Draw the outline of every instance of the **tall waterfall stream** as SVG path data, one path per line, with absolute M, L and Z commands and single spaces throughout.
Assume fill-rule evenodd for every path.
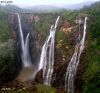
M 80 59 L 81 54 L 84 49 L 84 44 L 86 33 L 87 22 L 86 24 L 87 20 L 87 17 L 85 17 L 84 25 L 84 29 L 82 38 L 81 39 L 79 43 L 78 41 L 75 47 L 75 51 L 71 59 L 71 60 L 68 65 L 66 74 L 65 79 L 65 90 L 69 91 L 67 92 L 70 93 L 74 93 L 74 76 L 76 75 L 77 69 Z M 79 21 L 79 23 L 80 23 L 80 22 Z M 79 36 L 80 36 L 80 35 L 79 34 Z

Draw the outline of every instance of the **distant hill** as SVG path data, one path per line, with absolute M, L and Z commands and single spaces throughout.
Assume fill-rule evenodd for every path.
M 89 6 L 82 8 L 81 11 L 87 13 L 91 14 L 91 16 L 95 16 L 94 15 L 99 16 L 100 14 L 100 1 L 96 2 L 92 4 Z M 98 15 L 96 15 L 96 14 L 97 14 Z
M 1 6 L 0 4 L 0 12 L 9 13 L 22 12 L 23 10 L 23 9 L 18 7 L 18 6 L 13 5 L 9 5 Z
M 62 8 L 74 10 L 76 9 L 80 9 L 84 7 L 85 6 L 89 6 L 95 2 L 93 1 L 86 1 L 81 3 L 75 4 L 70 4 L 61 6 L 61 8 L 64 7 Z
M 56 7 L 58 6 L 48 5 L 36 5 L 38 6 L 29 7 L 28 10 L 31 10 L 33 12 L 54 12 L 61 11 L 65 8 Z
M 39 5 L 31 7 L 29 7 L 27 8 L 33 11 L 49 11 L 47 12 L 56 11 L 61 11 L 63 9 L 72 10 L 76 9 L 80 9 L 84 7 L 84 6 L 88 6 L 94 3 L 94 1 L 86 1 L 81 3 L 75 4 L 67 4 L 59 6 L 49 5 Z
M 59 6 L 47 5 L 41 5 L 33 6 L 25 8 L 21 8 L 15 5 L 11 5 L 1 6 L 0 4 L 0 11 L 9 13 L 14 12 L 12 13 L 16 12 L 19 12 L 24 13 L 22 12 L 27 13 L 35 13 L 33 12 L 40 13 L 44 13 L 55 12 L 59 12 L 63 10 L 78 10 L 84 7 L 84 6 L 87 7 L 93 4 L 95 2 L 93 1 L 85 1 L 87 2 L 83 2 L 78 4 L 72 4 L 64 5 L 57 7 Z
M 15 5 L 9 5 L 1 6 L 0 4 L 0 12 L 13 13 L 17 12 L 20 13 L 32 13 L 33 12 L 40 13 L 47 12 L 45 13 L 54 12 L 58 12 L 63 10 L 65 9 L 54 6 L 50 6 L 42 5 L 36 6 L 25 8 L 21 8 Z

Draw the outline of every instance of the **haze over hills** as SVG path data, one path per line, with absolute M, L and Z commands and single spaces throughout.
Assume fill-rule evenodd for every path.
M 95 2 L 96 1 L 86 1 L 81 3 L 75 4 L 70 4 L 61 6 L 66 9 L 71 9 L 71 10 L 83 8 L 85 6 L 89 6 Z
M 94 3 L 96 1 L 85 1 L 85 2 L 74 4 L 66 4 L 58 6 L 59 5 L 39 5 L 28 7 L 23 7 L 26 8 L 34 10 L 51 10 L 49 11 L 54 10 L 68 9 L 72 10 L 77 9 L 83 8 L 84 6 L 88 6 Z
M 65 5 L 67 4 L 63 5 L 59 5 L 61 6 L 55 5 L 39 5 L 27 7 L 22 7 L 15 5 L 5 5 L 7 6 L 3 7 L 3 9 L 6 8 L 9 12 L 9 10 L 12 11 L 17 12 L 15 11 L 22 12 L 27 12 L 25 13 L 30 12 L 38 12 L 36 13 L 45 12 L 58 12 L 64 10 L 78 10 L 84 7 L 85 6 L 89 6 L 94 3 L 96 2 L 94 1 L 86 1 L 81 3 L 75 4 L 69 4 Z M 1 6 L 1 5 L 0 4 L 0 6 Z
M 26 8 L 26 9 L 36 12 L 40 11 L 43 12 L 45 11 L 46 12 L 59 11 L 60 11 L 65 8 L 56 7 L 58 6 L 48 5 L 38 5 L 36 6 L 30 7 Z
M 76 4 L 71 4 L 65 5 L 67 4 L 63 5 L 59 5 L 61 6 L 55 5 L 39 5 L 28 7 L 22 7 L 28 11 L 33 12 L 41 12 L 39 11 L 44 12 L 58 12 L 64 10 L 78 10 L 84 7 L 85 6 L 89 6 L 95 2 L 91 1 L 87 1 L 85 2 L 84 2 Z

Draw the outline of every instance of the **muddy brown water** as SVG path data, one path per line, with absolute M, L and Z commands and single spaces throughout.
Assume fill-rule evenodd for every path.
M 37 70 L 37 68 L 33 66 L 29 67 L 24 67 L 21 71 L 19 75 L 16 79 L 22 82 L 27 81 L 31 79 L 32 79 L 32 77 Z

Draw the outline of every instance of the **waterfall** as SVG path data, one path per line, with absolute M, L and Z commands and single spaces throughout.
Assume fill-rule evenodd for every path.
M 54 26 L 53 24 L 51 27 L 50 32 L 50 33 L 42 48 L 41 56 L 40 59 L 39 70 L 43 69 L 43 78 L 44 84 L 49 85 L 50 87 L 53 72 L 54 58 L 54 50 L 55 36 L 56 29 L 58 25 L 58 22 L 60 17 L 59 15 L 56 21 Z
M 67 88 L 68 93 L 73 93 L 74 91 L 74 77 L 76 74 L 78 65 L 80 60 L 80 56 L 84 48 L 84 44 L 86 33 L 87 22 L 86 24 L 87 20 L 87 17 L 85 17 L 84 25 L 84 29 L 82 38 L 79 43 L 78 41 L 75 47 L 75 51 L 71 59 L 71 60 L 68 65 L 66 74 L 65 79 L 65 91 L 66 89 Z M 80 26 L 80 21 L 79 24 Z M 80 35 L 79 36 L 80 38 Z
M 29 53 L 29 34 L 30 36 L 29 32 L 26 37 L 25 41 L 24 43 L 24 38 L 22 30 L 20 17 L 18 13 L 16 13 L 18 18 L 18 23 L 20 35 L 21 44 L 21 48 L 22 52 L 21 57 L 24 67 L 29 67 L 31 65 Z

